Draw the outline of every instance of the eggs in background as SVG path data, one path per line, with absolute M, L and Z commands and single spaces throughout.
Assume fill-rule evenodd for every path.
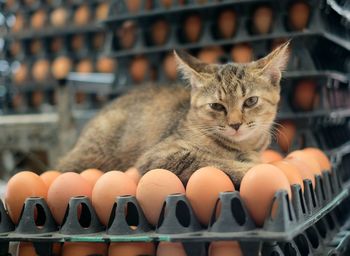
M 277 135 L 277 142 L 282 150 L 285 153 L 289 151 L 292 144 L 293 143 L 296 132 L 296 127 L 293 121 L 285 120 L 278 123 L 281 125 L 277 126 L 278 130 Z
M 53 75 L 56 79 L 62 79 L 66 77 L 71 70 L 72 68 L 72 63 L 70 58 L 65 56 L 60 56 L 54 60 L 51 67 L 51 71 Z
M 233 37 L 235 33 L 236 29 L 236 15 L 235 11 L 230 9 L 226 9 L 221 12 L 218 17 L 217 22 L 218 27 L 220 36 L 225 39 Z
M 240 63 L 247 63 L 252 61 L 253 59 L 253 51 L 252 47 L 248 44 L 244 43 L 240 44 L 238 44 L 234 46 L 231 50 L 231 57 L 233 61 L 233 62 Z
M 198 41 L 200 38 L 202 30 L 202 21 L 200 16 L 196 14 L 194 14 L 185 18 L 184 27 L 185 38 L 189 43 L 193 43 Z
M 269 149 L 267 149 L 261 153 L 261 159 L 263 163 L 269 163 L 277 161 L 281 161 L 283 158 L 283 157 L 279 152 Z

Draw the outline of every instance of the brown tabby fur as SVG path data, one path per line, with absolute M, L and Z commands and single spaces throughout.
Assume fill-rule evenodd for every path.
M 238 187 L 241 179 L 248 169 L 260 161 L 259 153 L 270 144 L 270 130 L 277 112 L 277 107 L 280 97 L 280 84 L 281 72 L 285 67 L 288 57 L 288 42 L 264 58 L 247 64 L 230 63 L 221 65 L 217 64 L 205 64 L 184 52 L 175 52 L 179 70 L 191 85 L 191 90 L 182 86 L 163 87 L 147 86 L 133 91 L 119 98 L 103 109 L 86 127 L 75 146 L 60 162 L 58 169 L 64 171 L 81 171 L 88 168 L 97 168 L 105 171 L 116 170 L 125 170 L 132 166 L 137 167 L 142 174 L 152 169 L 161 168 L 170 170 L 180 177 L 185 184 L 193 172 L 201 167 L 208 166 L 214 166 L 226 172 Z M 251 96 L 258 96 L 258 103 L 251 108 L 243 107 L 244 101 Z M 216 111 L 210 107 L 209 103 L 219 103 L 225 106 L 226 111 Z M 238 134 L 232 135 L 235 131 L 229 125 L 241 123 Z

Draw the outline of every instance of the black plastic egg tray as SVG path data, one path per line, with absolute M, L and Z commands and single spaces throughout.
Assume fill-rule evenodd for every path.
M 199 224 L 186 197 L 180 194 L 168 196 L 163 206 L 157 226 L 153 227 L 147 222 L 141 209 L 134 196 L 123 196 L 117 198 L 112 211 L 108 227 L 102 226 L 88 198 L 84 197 L 71 198 L 61 227 L 57 226 L 44 199 L 40 198 L 28 198 L 24 205 L 18 225 L 13 225 L 2 204 L 0 204 L 0 243 L 5 245 L 10 241 L 31 241 L 35 243 L 47 245 L 51 243 L 68 241 L 75 242 L 128 242 L 166 241 L 179 242 L 189 245 L 189 250 L 202 250 L 205 242 L 220 240 L 238 240 L 245 255 L 256 255 L 261 248 L 261 244 L 265 244 L 263 250 L 275 250 L 277 243 L 285 243 L 299 251 L 297 244 L 298 239 L 306 239 L 309 250 L 313 250 L 312 243 L 305 234 L 310 230 L 324 241 L 331 238 L 336 232 L 336 226 L 328 223 L 336 223 L 335 209 L 348 195 L 348 190 L 343 188 L 336 170 L 323 172 L 322 176 L 315 176 L 316 180 L 315 190 L 312 188 L 311 180 L 304 180 L 304 193 L 299 185 L 291 185 L 292 195 L 292 201 L 289 201 L 286 191 L 277 191 L 270 208 L 277 206 L 275 214 L 266 219 L 263 228 L 257 228 L 250 217 L 238 192 L 226 192 L 220 194 L 221 212 L 217 219 L 214 214 L 208 227 L 204 227 Z M 80 218 L 78 218 L 78 208 L 81 204 L 82 208 Z M 37 212 L 37 218 L 33 219 L 35 208 Z M 217 212 L 218 202 L 213 212 Z M 189 255 L 203 255 L 198 253 Z M 40 250 L 44 250 L 42 245 Z

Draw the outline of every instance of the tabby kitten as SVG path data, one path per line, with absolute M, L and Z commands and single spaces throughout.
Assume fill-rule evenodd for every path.
M 60 162 L 58 169 L 62 171 L 81 171 L 88 168 L 97 168 L 104 171 L 121 170 L 134 166 L 143 174 L 152 169 L 163 168 L 172 171 L 186 184 L 191 174 L 196 170 L 205 166 L 214 166 L 226 172 L 238 187 L 243 176 L 252 166 L 260 162 L 259 154 L 270 144 L 270 130 L 276 115 L 280 94 L 280 85 L 281 73 L 286 65 L 288 57 L 288 43 L 282 45 L 267 56 L 257 61 L 245 64 L 230 63 L 226 64 L 206 64 L 182 51 L 174 52 L 178 63 L 178 69 L 189 83 L 191 88 L 182 86 L 162 87 L 148 86 L 136 89 L 117 99 L 106 107 L 87 124 L 75 146 Z

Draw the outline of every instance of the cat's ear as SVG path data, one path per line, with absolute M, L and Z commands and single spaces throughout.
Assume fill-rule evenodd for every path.
M 174 50 L 174 53 L 177 64 L 178 70 L 183 76 L 186 79 L 188 79 L 193 87 L 200 87 L 204 85 L 204 81 L 211 77 L 217 70 L 217 65 L 213 64 L 207 64 L 192 56 L 186 52 L 182 50 Z
M 287 42 L 281 45 L 275 49 L 275 50 L 265 57 L 261 59 L 254 62 L 253 61 L 253 65 L 254 69 L 259 73 L 257 74 L 268 80 L 272 85 L 277 86 L 278 86 L 282 75 L 282 73 L 285 69 L 287 65 L 289 56 L 289 45 L 290 41 L 287 41 Z

